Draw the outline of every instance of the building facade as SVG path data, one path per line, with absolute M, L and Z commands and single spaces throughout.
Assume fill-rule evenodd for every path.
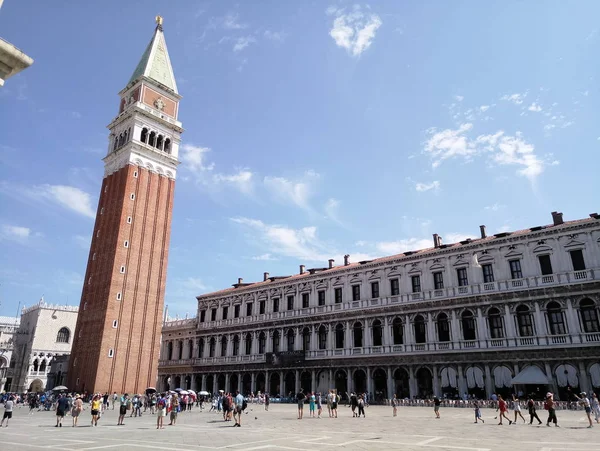
M 162 18 L 157 17 L 157 25 L 153 36 L 126 87 L 120 93 L 119 113 L 108 126 L 110 130 L 108 152 L 104 160 L 105 168 L 80 304 L 80 313 L 76 331 L 75 344 L 68 371 L 67 387 L 80 392 L 140 392 L 156 383 L 174 193 L 180 136 L 183 130 L 178 119 L 179 96 L 162 29 Z
M 16 392 L 40 392 L 47 389 L 48 375 L 51 363 L 56 357 L 70 355 L 78 312 L 78 306 L 52 305 L 47 303 L 42 299 L 38 304 L 22 310 L 20 324 L 14 336 L 14 348 L 10 368 L 12 372 L 12 383 L 7 391 Z
M 19 327 L 19 318 L 12 317 L 0 316 L 0 393 L 1 393 L 12 384 L 13 371 L 10 365 L 14 347 L 15 334 Z
M 295 393 L 300 389 L 324 391 L 332 387 L 343 393 L 352 391 L 369 392 L 376 398 L 411 397 L 474 395 L 487 398 L 493 393 L 503 393 L 553 390 L 563 400 L 569 387 L 574 390 L 600 389 L 600 216 L 594 213 L 587 219 L 563 222 L 562 214 L 554 212 L 552 224 L 488 236 L 483 225 L 480 238 L 444 245 L 438 235 L 434 235 L 432 248 L 353 264 L 346 255 L 344 265 L 310 269 L 301 266 L 299 274 L 286 277 L 272 277 L 265 273 L 263 282 L 245 283 L 241 279 L 231 288 L 197 297 L 198 317 L 163 324 L 159 382 L 160 389 L 183 387 L 210 391 L 238 389 L 245 393 L 265 391 L 274 396 Z

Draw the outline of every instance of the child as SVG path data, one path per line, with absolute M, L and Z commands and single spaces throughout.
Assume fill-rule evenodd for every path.
M 479 420 L 481 420 L 483 424 L 484 423 L 486 422 L 482 419 L 481 412 L 479 405 L 477 401 L 476 401 L 473 403 L 475 415 L 475 422 L 473 423 L 478 423 Z
M 314 417 L 315 415 L 315 410 L 316 398 L 314 392 L 311 392 L 309 400 L 309 407 L 310 417 Z

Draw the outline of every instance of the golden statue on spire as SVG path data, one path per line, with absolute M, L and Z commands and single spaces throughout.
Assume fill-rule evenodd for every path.
M 157 26 L 162 28 L 163 21 L 163 17 L 159 15 L 158 14 L 155 18 L 155 23 L 156 21 Z

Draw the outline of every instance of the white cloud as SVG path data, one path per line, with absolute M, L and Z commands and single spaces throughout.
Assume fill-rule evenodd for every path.
M 30 189 L 28 193 L 31 197 L 41 200 L 47 200 L 55 203 L 65 208 L 87 217 L 94 218 L 96 214 L 92 206 L 92 200 L 90 195 L 84 191 L 72 186 L 60 185 L 53 185 L 45 184 Z
M 440 188 L 440 182 L 438 181 L 434 181 L 428 184 L 424 183 L 416 183 L 415 187 L 416 191 L 421 192 L 425 192 L 431 190 L 438 191 Z
M 534 102 L 528 107 L 528 110 L 534 112 L 538 112 L 542 111 L 542 107 L 538 104 Z
M 501 97 L 501 100 L 504 100 L 509 101 L 517 105 L 521 105 L 523 102 L 528 93 L 526 92 L 522 94 L 520 93 L 516 93 L 508 95 L 508 94 Z
M 301 208 L 308 209 L 309 207 L 309 199 L 311 195 L 311 192 L 309 184 L 303 181 L 295 182 L 282 177 L 265 176 L 263 181 L 264 185 L 270 193 L 284 203 L 291 203 Z
M 26 243 L 33 234 L 31 229 L 26 227 L 11 225 L 3 225 L 0 229 L 0 241 L 12 241 L 23 244 Z
M 231 174 L 222 174 L 218 173 L 213 175 L 214 182 L 219 183 L 225 183 L 231 185 L 235 187 L 241 192 L 245 194 L 250 194 L 253 190 L 253 174 L 250 170 L 246 169 L 239 169 L 237 173 Z
M 425 152 L 429 154 L 433 160 L 432 167 L 438 167 L 445 159 L 459 157 L 470 160 L 477 155 L 487 155 L 490 162 L 501 165 L 512 165 L 523 166 L 517 170 L 517 174 L 525 176 L 532 180 L 543 172 L 545 163 L 534 152 L 534 146 L 524 141 L 522 135 L 519 131 L 513 136 L 506 136 L 504 131 L 499 131 L 494 134 L 480 135 L 473 139 L 465 135 L 472 129 L 472 123 L 463 124 L 456 130 L 447 129 L 433 134 L 425 144 Z
M 395 241 L 381 242 L 376 243 L 376 249 L 386 255 L 391 255 L 403 253 L 409 251 L 414 251 L 429 248 L 433 246 L 433 241 L 428 239 L 409 238 L 411 239 L 404 239 Z
M 447 233 L 441 238 L 443 239 L 443 243 L 448 244 L 459 243 L 457 242 L 463 241 L 467 239 L 474 239 L 478 238 L 474 235 L 461 233 Z
M 239 15 L 237 14 L 227 14 L 223 20 L 223 28 L 230 30 L 237 30 L 247 28 L 247 26 L 248 25 L 239 23 L 238 18 L 239 20 Z
M 489 110 L 490 106 L 488 105 L 483 105 L 479 107 L 479 110 L 482 112 L 487 112 L 485 111 Z
M 455 100 L 459 101 L 457 102 L 462 102 L 464 100 L 464 96 L 459 95 L 455 95 L 457 96 L 454 96 Z
M 89 251 L 91 242 L 91 237 L 89 236 L 75 235 L 73 238 L 73 240 L 80 248 L 84 250 Z
M 267 253 L 261 255 L 255 256 L 252 257 L 252 260 L 263 261 L 274 261 L 279 260 L 271 255 L 273 254 Z
M 338 212 L 340 204 L 340 201 L 334 198 L 329 198 L 326 202 L 324 207 L 325 211 L 327 217 L 332 220 L 339 223 L 340 221 L 338 216 Z
M 255 38 L 251 36 L 244 36 L 246 37 L 241 37 L 237 38 L 235 43 L 233 47 L 233 51 L 236 52 L 240 52 L 251 44 L 256 42 Z
M 344 48 L 351 55 L 357 57 L 361 55 L 371 44 L 378 29 L 382 24 L 381 18 L 376 14 L 371 13 L 367 14 L 363 13 L 360 5 L 354 5 L 351 12 L 346 12 L 345 9 L 339 9 L 335 7 L 329 7 L 325 13 L 335 16 L 332 28 L 329 34 L 334 40 L 337 46 Z
M 265 30 L 263 34 L 265 38 L 274 41 L 283 42 L 287 36 L 287 33 L 283 32 L 277 32 L 269 30 Z
M 496 203 L 493 204 L 485 207 L 484 208 L 485 210 L 492 211 L 496 212 L 505 207 L 504 205 Z
M 205 161 L 206 154 L 212 150 L 207 147 L 196 146 L 189 144 L 182 145 L 182 153 L 181 157 L 182 161 L 190 171 L 194 172 L 213 171 L 215 164 L 211 163 L 207 165 Z

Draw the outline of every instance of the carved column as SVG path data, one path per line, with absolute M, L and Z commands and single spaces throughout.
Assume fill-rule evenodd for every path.
M 301 327 L 296 327 L 295 330 L 295 337 L 294 350 L 302 350 L 303 344 Z
M 363 324 L 363 346 L 364 348 L 368 348 L 371 346 L 372 342 L 372 328 L 369 324 L 369 320 L 365 320 Z
M 299 370 L 295 370 L 295 393 L 298 393 L 300 390 L 300 388 L 305 388 L 300 386 L 300 374 Z
M 258 354 L 258 339 L 259 335 L 257 331 L 252 331 L 251 334 L 252 339 L 251 354 L 254 355 Z
M 329 369 L 329 383 L 327 388 L 330 389 L 335 388 L 335 384 L 333 370 L 331 369 Z
M 433 391 L 435 396 L 441 396 L 440 385 L 439 377 L 438 373 L 438 369 L 437 365 L 433 365 Z
M 467 392 L 466 382 L 465 379 L 462 365 L 458 365 L 458 378 L 459 394 L 462 400 L 462 398 L 463 394 Z
M 412 322 L 411 323 L 410 318 L 407 314 L 404 319 L 404 325 L 403 323 L 404 333 L 404 344 L 406 345 L 410 345 L 414 344 L 414 332 Z
M 347 385 L 346 390 L 348 394 L 349 395 L 353 390 L 353 372 L 352 368 L 348 368 L 347 371 Z
M 270 353 L 273 352 L 273 330 L 269 330 L 266 334 L 266 343 L 265 347 L 266 353 Z
M 432 316 L 431 312 L 427 312 L 427 340 L 428 344 L 432 344 L 437 341 L 437 338 L 435 332 L 435 325 Z
M 271 394 L 271 389 L 270 391 L 271 386 L 270 381 L 270 374 L 268 370 L 265 370 L 265 385 L 264 392 L 267 393 Z
M 252 372 L 251 375 L 251 393 L 255 394 L 256 392 L 256 373 Z
M 388 399 L 392 399 L 394 394 L 395 394 L 395 390 L 393 376 L 393 372 L 391 367 L 387 367 L 387 385 L 388 389 L 387 396 Z
M 535 302 L 535 308 L 534 317 L 536 329 L 536 336 L 540 337 L 548 335 L 546 327 L 543 313 L 542 313 L 538 302 Z
M 317 384 L 316 377 L 316 371 L 313 369 L 311 373 L 311 390 L 314 394 L 316 391 Z
M 455 310 L 452 310 L 451 315 L 451 319 L 450 321 L 451 323 L 452 341 L 456 343 L 460 342 L 462 339 L 462 337 L 460 333 L 460 328 L 457 316 Z
M 479 337 L 480 345 L 481 347 L 481 342 L 483 342 L 487 344 L 487 340 L 489 335 L 487 329 L 486 318 L 483 317 L 482 311 L 480 307 L 477 307 L 477 328 Z
M 206 385 L 206 375 L 204 374 L 202 375 L 201 384 L 201 391 L 205 391 L 207 390 Z
M 591 386 L 589 382 L 588 375 L 584 364 L 581 360 L 578 364 L 579 370 L 579 375 L 580 387 L 581 391 L 588 393 L 590 392 Z
M 237 389 L 241 394 L 242 392 L 242 373 L 238 373 L 238 385 Z
M 225 375 L 225 385 L 224 389 L 226 393 L 230 391 L 230 375 L 231 374 L 227 373 Z
M 370 395 L 373 391 L 371 386 L 372 382 L 371 375 L 371 368 L 367 366 L 366 371 L 367 382 L 366 391 L 368 399 L 372 399 Z
M 581 343 L 581 332 L 576 312 L 573 308 L 571 298 L 567 298 L 566 301 L 567 308 L 566 313 L 568 328 L 568 333 L 570 336 L 573 343 Z
M 279 375 L 280 376 L 279 379 L 280 379 L 279 386 L 279 391 L 280 396 L 284 397 L 287 396 L 286 388 L 284 380 L 284 372 L 280 370 Z
M 487 398 L 489 400 L 494 392 L 494 385 L 489 364 L 486 363 L 484 366 L 485 376 L 485 386 Z
M 313 351 L 318 349 L 317 337 L 316 330 L 317 325 L 311 325 L 311 334 L 309 350 Z
M 509 305 L 505 303 L 504 308 L 504 324 L 506 331 L 506 336 L 509 341 L 509 346 L 513 340 L 516 336 L 515 329 L 515 323 L 514 318 L 510 311 Z
M 345 321 L 345 339 L 344 348 L 346 349 L 350 349 L 353 347 L 351 326 L 349 321 Z

